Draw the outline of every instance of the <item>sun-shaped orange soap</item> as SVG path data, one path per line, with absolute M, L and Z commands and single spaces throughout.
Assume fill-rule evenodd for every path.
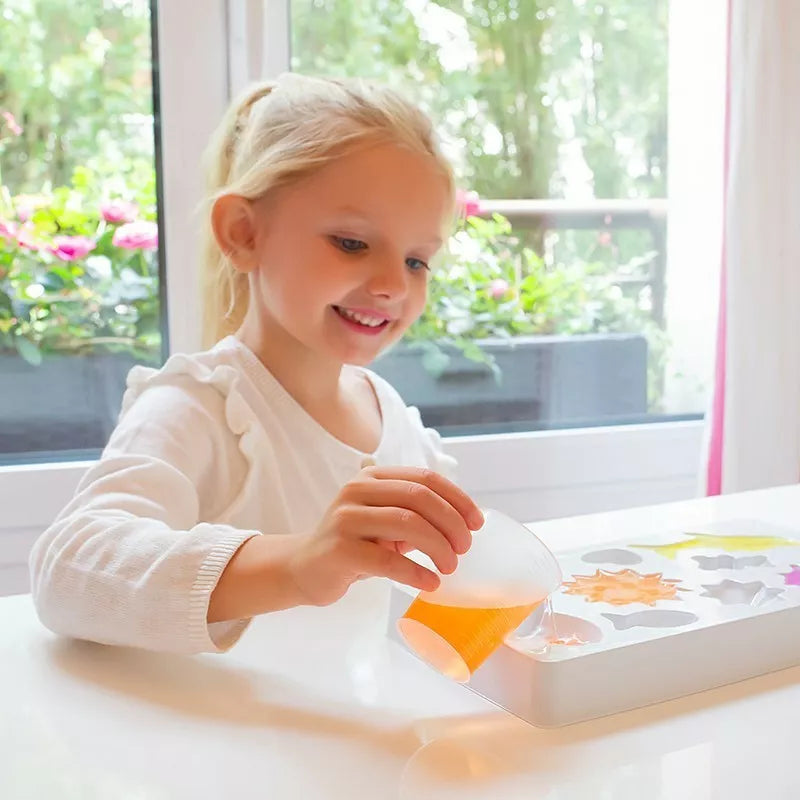
M 652 606 L 659 600 L 681 599 L 677 597 L 679 580 L 662 578 L 662 573 L 643 574 L 630 569 L 613 572 L 598 569 L 593 576 L 573 575 L 574 580 L 565 582 L 562 587 L 565 594 L 584 595 L 589 602 L 603 602 L 617 606 L 640 603 Z

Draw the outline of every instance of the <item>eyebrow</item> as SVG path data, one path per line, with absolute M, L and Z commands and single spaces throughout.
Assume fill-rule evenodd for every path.
M 335 209 L 333 213 L 345 215 L 362 220 L 366 222 L 370 222 L 368 215 L 362 210 L 353 206 L 342 206 Z
M 353 206 L 342 206 L 334 210 L 335 214 L 345 216 L 352 220 L 362 222 L 372 226 L 372 222 L 370 218 L 365 212 L 358 208 Z M 442 246 L 444 240 L 439 236 L 435 236 L 420 244 L 434 246 L 438 248 Z

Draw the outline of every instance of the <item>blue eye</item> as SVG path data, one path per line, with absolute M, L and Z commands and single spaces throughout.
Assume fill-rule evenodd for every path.
M 406 263 L 409 268 L 413 271 L 418 271 L 424 269 L 429 269 L 428 264 L 420 259 L 411 257 L 406 259 Z
M 358 239 L 346 237 L 332 236 L 331 239 L 337 247 L 345 252 L 354 253 L 367 249 L 366 243 Z

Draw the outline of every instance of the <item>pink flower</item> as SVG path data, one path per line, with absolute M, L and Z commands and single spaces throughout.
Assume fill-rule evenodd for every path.
M 612 236 L 610 232 L 606 231 L 598 232 L 597 240 L 600 245 L 606 247 L 611 245 L 612 241 Z
M 140 249 L 155 250 L 158 246 L 158 228 L 156 222 L 141 220 L 139 221 L 126 223 L 117 228 L 112 239 L 112 245 L 126 249 Z
M 508 282 L 503 279 L 493 279 L 489 285 L 489 294 L 494 299 L 501 299 L 506 296 L 510 288 Z
M 460 213 L 467 218 L 479 215 L 481 210 L 479 195 L 474 191 L 466 191 L 459 188 L 456 193 L 456 203 Z
M 3 111 L 1 115 L 5 121 L 7 126 L 15 136 L 22 135 L 23 129 L 17 122 L 13 114 L 8 111 Z
M 16 239 L 19 246 L 34 251 L 39 251 L 41 248 L 40 243 L 36 241 L 34 229 L 31 225 L 23 224 L 17 230 Z
M 54 238 L 54 245 L 49 248 L 51 252 L 63 261 L 72 261 L 83 258 L 96 247 L 95 241 L 87 237 L 81 236 L 59 236 Z
M 47 196 L 40 194 L 22 194 L 16 196 L 13 201 L 17 217 L 23 223 L 28 222 L 36 209 L 47 206 L 51 200 Z
M 0 218 L 0 238 L 9 239 L 16 239 L 17 231 L 17 225 L 13 222 Z
M 138 213 L 138 209 L 136 205 L 130 202 L 120 199 L 115 199 L 101 203 L 100 209 L 102 217 L 106 222 L 113 223 L 126 223 L 133 222 L 136 218 Z

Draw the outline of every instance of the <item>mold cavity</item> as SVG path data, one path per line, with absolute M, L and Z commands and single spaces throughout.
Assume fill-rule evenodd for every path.
M 636 627 L 651 628 L 658 628 L 681 627 L 698 621 L 698 617 L 694 613 L 676 610 L 648 610 L 625 615 L 621 615 L 606 613 L 600 615 L 612 622 L 616 630 L 625 630 Z
M 760 606 L 781 595 L 784 590 L 777 588 L 770 588 L 760 581 L 745 583 L 726 579 L 715 585 L 702 585 L 705 590 L 700 596 L 714 598 L 726 605 L 745 604 L 755 607 Z
M 509 643 L 527 652 L 540 653 L 555 645 L 570 646 L 577 646 L 601 641 L 603 637 L 601 629 L 596 625 L 585 619 L 559 613 L 540 615 L 538 623 L 528 635 L 519 635 L 523 631 L 518 631 L 518 636 L 511 639 Z
M 621 549 L 606 549 L 587 553 L 582 556 L 582 561 L 593 564 L 606 563 L 620 565 L 631 565 L 641 563 L 643 557 L 629 550 Z
M 722 569 L 735 570 L 739 570 L 751 567 L 767 567 L 772 566 L 768 561 L 767 557 L 762 555 L 737 557 L 730 555 L 725 554 L 716 556 L 692 556 L 693 560 L 697 562 L 698 566 L 703 570 L 710 571 Z
M 629 568 L 625 568 L 616 572 L 598 568 L 593 575 L 572 575 L 573 581 L 563 581 L 561 589 L 563 594 L 584 596 L 589 602 L 602 602 L 617 606 L 641 603 L 652 607 L 660 600 L 675 600 L 680 599 L 677 593 L 686 590 L 678 586 L 680 579 L 664 578 L 662 573 L 641 573 Z
M 800 565 L 790 564 L 790 572 L 781 574 L 785 579 L 785 585 L 800 586 Z

